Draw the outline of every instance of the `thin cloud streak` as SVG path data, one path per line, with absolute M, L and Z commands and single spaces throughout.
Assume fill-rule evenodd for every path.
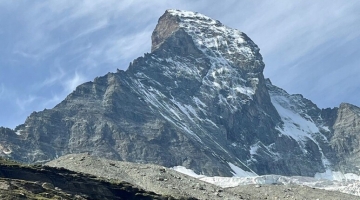
M 106 47 L 109 47 L 104 51 L 104 55 L 101 55 L 101 58 L 105 59 L 106 61 L 114 63 L 118 63 L 119 61 L 124 60 L 135 59 L 145 53 L 150 51 L 150 41 L 149 39 L 151 35 L 152 31 L 153 30 L 147 29 L 145 31 L 124 37 L 112 40 L 107 41 Z M 133 56 L 136 55 L 138 56 Z
M 39 86 L 40 88 L 43 87 L 48 87 L 53 85 L 54 84 L 61 82 L 66 74 L 63 68 L 59 66 L 58 66 L 54 69 L 57 71 L 52 71 L 51 69 L 51 76 L 45 79 Z
M 64 85 L 64 90 L 66 93 L 70 93 L 70 92 L 74 91 L 77 86 L 85 82 L 85 78 L 80 74 L 76 72 L 75 72 L 74 76 L 70 79 L 68 79 L 68 80 L 64 82 L 63 87 Z
M 37 97 L 31 95 L 26 98 L 18 98 L 16 99 L 16 103 L 18 107 L 21 110 L 19 111 L 23 111 L 31 105 L 37 98 Z
M 319 1 L 315 2 L 305 1 L 298 3 L 279 1 L 273 2 L 267 1 L 260 5 L 257 12 L 252 17 L 261 19 L 254 23 L 249 21 L 244 26 L 252 38 L 254 38 L 262 50 L 262 54 L 266 55 L 271 54 L 278 55 L 279 51 L 286 53 L 287 56 L 283 58 L 287 64 L 303 56 L 308 52 L 319 46 L 327 41 L 337 38 L 355 37 L 359 35 L 359 30 L 351 33 L 355 35 L 350 37 L 346 27 L 352 26 L 359 18 L 355 19 L 348 13 L 354 13 L 354 3 L 337 2 L 332 4 Z M 266 30 L 265 38 L 261 30 Z M 274 7 L 279 9 L 273 9 Z

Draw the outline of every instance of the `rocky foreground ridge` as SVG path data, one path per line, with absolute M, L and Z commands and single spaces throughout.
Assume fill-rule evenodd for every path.
M 226 26 L 217 21 L 198 13 L 174 10 L 168 10 L 161 16 L 152 36 L 152 51 L 134 60 L 126 71 L 119 70 L 78 86 L 69 96 L 52 109 L 32 113 L 25 122 L 14 129 L 0 128 L 0 155 L 26 163 L 41 163 L 52 160 L 62 155 L 85 152 L 95 156 L 140 163 L 152 163 L 168 167 L 181 166 L 194 170 L 197 174 L 232 176 L 239 170 L 258 175 L 269 174 L 312 176 L 319 172 L 330 170 L 342 170 L 346 172 L 359 173 L 359 129 L 360 109 L 354 105 L 342 104 L 337 108 L 320 109 L 314 103 L 300 95 L 291 95 L 274 85 L 263 76 L 264 64 L 257 45 L 244 33 Z
M 19 164 L 15 162 L 3 159 L 0 159 L 0 199 L 70 199 L 76 199 L 80 200 L 91 199 L 116 199 L 121 200 L 140 199 L 149 200 L 156 199 L 163 200 L 176 199 L 168 195 L 159 195 L 152 192 L 148 192 L 122 180 L 114 181 L 116 180 L 108 181 L 91 175 L 74 172 L 63 168 L 54 168 L 46 166 L 35 165 L 27 166 Z M 196 198 L 190 198 L 181 197 L 177 199 L 194 199 Z

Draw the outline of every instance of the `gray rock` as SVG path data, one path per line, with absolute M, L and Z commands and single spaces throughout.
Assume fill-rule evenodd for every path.
M 335 151 L 339 159 L 339 163 L 337 165 L 338 170 L 345 172 L 359 173 L 360 155 L 360 108 L 350 104 L 342 103 L 337 111 L 337 115 L 336 120 L 333 126 L 333 136 L 331 139 L 331 144 Z

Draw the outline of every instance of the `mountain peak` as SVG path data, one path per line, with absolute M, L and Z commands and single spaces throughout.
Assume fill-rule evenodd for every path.
M 233 65 L 241 68 L 247 72 L 258 73 L 258 72 L 262 73 L 264 66 L 258 47 L 247 35 L 240 31 L 226 26 L 220 22 L 204 15 L 195 12 L 175 10 L 167 10 L 160 18 L 158 23 L 152 35 L 152 51 L 154 51 L 160 47 L 168 38 L 172 36 L 178 31 L 183 31 L 190 37 L 197 49 L 201 51 L 207 56 L 230 63 Z M 180 42 L 182 46 L 186 44 Z
M 164 41 L 166 39 L 180 28 L 188 28 L 193 29 L 189 25 L 185 25 L 189 22 L 191 22 L 192 26 L 200 24 L 207 26 L 217 25 L 221 25 L 221 23 L 210 18 L 202 14 L 195 12 L 170 9 L 165 11 L 165 13 L 160 17 L 157 25 L 152 35 L 152 51 L 158 48 Z

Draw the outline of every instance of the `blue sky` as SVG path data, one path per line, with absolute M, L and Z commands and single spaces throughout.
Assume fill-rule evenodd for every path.
M 26 117 L 34 111 L 40 111 L 46 108 L 52 108 L 74 90 L 77 85 L 118 69 L 126 69 L 131 61 L 147 52 L 150 52 L 151 34 L 160 16 L 169 8 L 196 11 L 218 20 L 227 25 L 245 32 L 260 48 L 266 65 L 264 73 L 274 84 L 283 88 L 290 93 L 300 93 L 322 108 L 338 106 L 342 102 L 348 102 L 360 106 L 360 14 L 360 1 L 354 0 L 339 1 L 323 0 L 299 0 L 295 1 L 281 0 L 273 1 L 267 0 L 257 1 L 235 0 L 220 1 L 216 0 L 186 0 L 178 1 L 156 0 L 152 1 L 142 0 L 108 0 L 104 1 L 90 0 L 8 1 L 2 0 L 0 6 L 0 125 L 13 128 L 25 121 Z

